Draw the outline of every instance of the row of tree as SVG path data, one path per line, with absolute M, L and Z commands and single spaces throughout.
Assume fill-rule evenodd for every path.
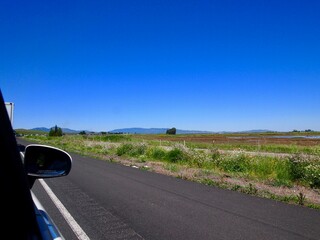
M 313 132 L 313 130 L 309 129 L 303 130 L 305 131 L 301 131 L 294 129 L 296 130 L 291 131 L 294 132 Z

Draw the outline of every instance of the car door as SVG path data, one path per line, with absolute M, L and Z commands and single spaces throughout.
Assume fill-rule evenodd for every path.
M 34 182 L 40 178 L 48 178 L 66 176 L 71 171 L 72 160 L 70 155 L 66 152 L 60 149 L 45 145 L 31 144 L 25 147 L 17 144 L 15 136 L 5 105 L 2 93 L 0 90 L 0 180 L 1 196 L 0 200 L 1 212 L 1 235 L 5 236 L 9 239 L 54 240 L 64 239 L 62 235 L 42 205 L 31 191 Z

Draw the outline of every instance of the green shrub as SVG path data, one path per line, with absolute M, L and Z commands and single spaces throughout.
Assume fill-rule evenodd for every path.
M 305 168 L 308 164 L 308 163 L 304 157 L 300 154 L 296 154 L 291 157 L 289 157 L 289 169 L 292 180 L 299 180 L 303 178 L 304 176 Z
M 146 151 L 147 147 L 146 145 L 142 143 L 143 144 L 137 144 L 133 145 L 133 147 L 128 153 L 128 155 L 134 157 L 138 157 L 144 155 Z
M 290 158 L 289 159 L 289 167 L 291 178 L 294 180 L 299 180 L 304 182 L 313 188 L 317 188 L 320 187 L 320 164 L 319 160 L 311 160 L 307 157 L 300 154 L 300 155 L 297 154 Z
M 313 162 L 306 166 L 305 169 L 303 179 L 308 183 L 310 187 L 315 188 L 319 188 L 320 186 L 320 163 L 318 162 Z
M 139 157 L 145 154 L 147 147 L 145 144 L 139 144 L 123 143 L 117 148 L 116 153 L 119 156 L 126 155 L 134 157 Z
M 126 155 L 130 153 L 129 152 L 133 149 L 133 144 L 123 143 L 125 144 L 122 144 L 117 148 L 116 153 L 118 156 Z
M 212 150 L 211 150 L 210 154 L 213 161 L 214 161 L 218 160 L 221 156 L 220 152 L 216 149 Z
M 213 168 L 213 162 L 207 153 L 203 151 L 194 150 L 190 150 L 188 154 L 191 160 L 192 161 L 189 161 L 192 166 L 196 166 L 198 168 L 204 168 L 208 169 Z
M 175 148 L 172 150 L 168 151 L 166 155 L 166 159 L 170 162 L 174 162 L 173 163 L 185 161 L 187 157 L 185 153 L 180 149 L 179 148 Z
M 219 159 L 216 163 L 218 167 L 227 172 L 244 172 L 248 170 L 249 168 L 249 160 L 247 156 L 243 154 L 239 154 L 241 155 L 234 155 L 228 156 L 224 158 Z
M 157 147 L 152 147 L 147 150 L 147 156 L 153 159 L 159 160 L 163 160 L 166 156 L 166 151 L 164 149 Z

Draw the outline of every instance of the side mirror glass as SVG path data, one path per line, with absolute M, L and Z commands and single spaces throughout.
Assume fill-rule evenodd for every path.
M 72 163 L 72 159 L 70 155 L 66 152 L 60 149 L 44 145 L 32 144 L 25 147 L 24 162 L 25 168 L 28 176 L 34 178 L 50 178 L 63 176 L 68 175 L 71 169 Z

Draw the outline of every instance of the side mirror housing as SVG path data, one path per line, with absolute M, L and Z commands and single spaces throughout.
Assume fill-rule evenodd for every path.
M 66 152 L 60 149 L 45 145 L 31 144 L 26 146 L 25 150 L 24 159 L 24 164 L 28 178 L 33 180 L 31 183 L 32 186 L 35 179 L 42 178 L 51 178 L 64 176 L 68 175 L 71 169 L 72 163 L 72 159 L 70 155 Z

